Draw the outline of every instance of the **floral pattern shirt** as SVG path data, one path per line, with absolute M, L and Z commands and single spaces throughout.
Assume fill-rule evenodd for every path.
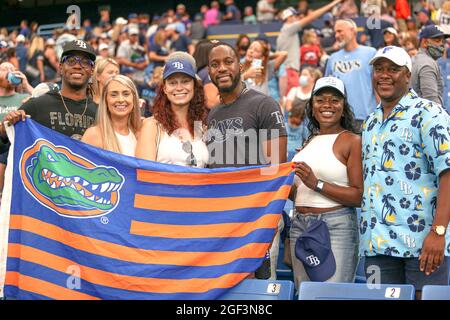
M 437 201 L 439 176 L 444 171 L 450 169 L 450 117 L 442 107 L 428 100 L 418 97 L 412 88 L 394 108 L 388 117 L 383 121 L 383 110 L 380 103 L 364 123 L 362 138 L 363 150 L 362 154 L 363 160 L 364 193 L 362 199 L 360 225 L 360 256 L 386 255 L 401 257 L 419 257 L 423 242 L 429 232 L 434 219 Z M 446 255 L 450 255 L 450 230 L 446 236 Z

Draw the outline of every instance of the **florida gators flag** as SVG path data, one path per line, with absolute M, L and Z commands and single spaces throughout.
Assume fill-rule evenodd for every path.
M 210 170 L 167 165 L 120 155 L 93 147 L 59 134 L 28 119 L 7 130 L 12 143 L 8 163 L 0 217 L 0 296 L 17 299 L 215 299 L 245 278 L 260 266 L 273 238 L 293 180 L 291 163 L 282 164 L 269 175 L 261 174 L 261 167 Z

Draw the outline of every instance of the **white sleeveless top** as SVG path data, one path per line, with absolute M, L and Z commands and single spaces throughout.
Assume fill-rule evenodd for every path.
M 158 148 L 157 157 L 156 161 L 162 163 L 172 164 L 184 166 L 190 166 L 191 153 L 186 152 L 183 148 L 183 141 L 176 136 L 172 135 L 169 136 L 164 130 L 161 130 L 161 137 Z M 195 166 L 199 168 L 203 168 L 207 165 L 209 158 L 209 152 L 207 147 L 205 143 L 202 139 L 202 137 L 200 137 L 195 140 L 190 142 L 192 146 L 192 152 L 195 158 L 197 165 Z
M 341 186 L 349 186 L 348 180 L 347 167 L 335 157 L 333 150 L 333 146 L 339 134 L 329 134 L 325 135 L 319 135 L 314 137 L 292 160 L 292 162 L 298 162 L 303 161 L 311 168 L 317 178 L 327 182 Z M 321 208 L 328 208 L 342 205 L 305 186 L 299 177 L 295 175 L 294 183 L 297 187 L 297 192 L 295 200 L 295 206 L 299 206 Z
M 129 134 L 125 136 L 120 134 L 116 132 L 115 133 L 116 136 L 123 155 L 132 156 L 130 157 L 135 157 L 135 150 L 137 142 L 136 138 L 134 134 L 131 130 L 129 130 Z

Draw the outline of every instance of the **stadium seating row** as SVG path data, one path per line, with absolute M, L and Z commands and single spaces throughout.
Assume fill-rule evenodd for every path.
M 415 300 L 415 288 L 411 285 L 383 284 L 341 283 L 315 282 L 301 282 L 300 289 L 298 295 L 298 300 Z M 247 279 L 222 296 L 221 300 L 294 300 L 294 282 L 287 280 L 269 280 Z M 440 286 L 428 285 L 423 287 L 422 296 L 422 300 L 450 300 L 450 286 Z

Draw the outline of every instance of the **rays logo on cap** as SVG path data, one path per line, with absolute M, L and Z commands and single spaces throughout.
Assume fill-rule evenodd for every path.
M 172 65 L 173 67 L 179 70 L 183 70 L 184 69 L 184 65 L 180 62 L 176 61 L 178 62 L 173 62 Z
M 78 47 L 86 49 L 87 47 L 85 42 L 81 40 L 77 40 L 76 43 L 76 44 Z
M 388 51 L 393 49 L 395 47 L 391 46 L 387 46 L 389 47 L 385 47 L 383 51 L 383 55 L 384 54 Z

